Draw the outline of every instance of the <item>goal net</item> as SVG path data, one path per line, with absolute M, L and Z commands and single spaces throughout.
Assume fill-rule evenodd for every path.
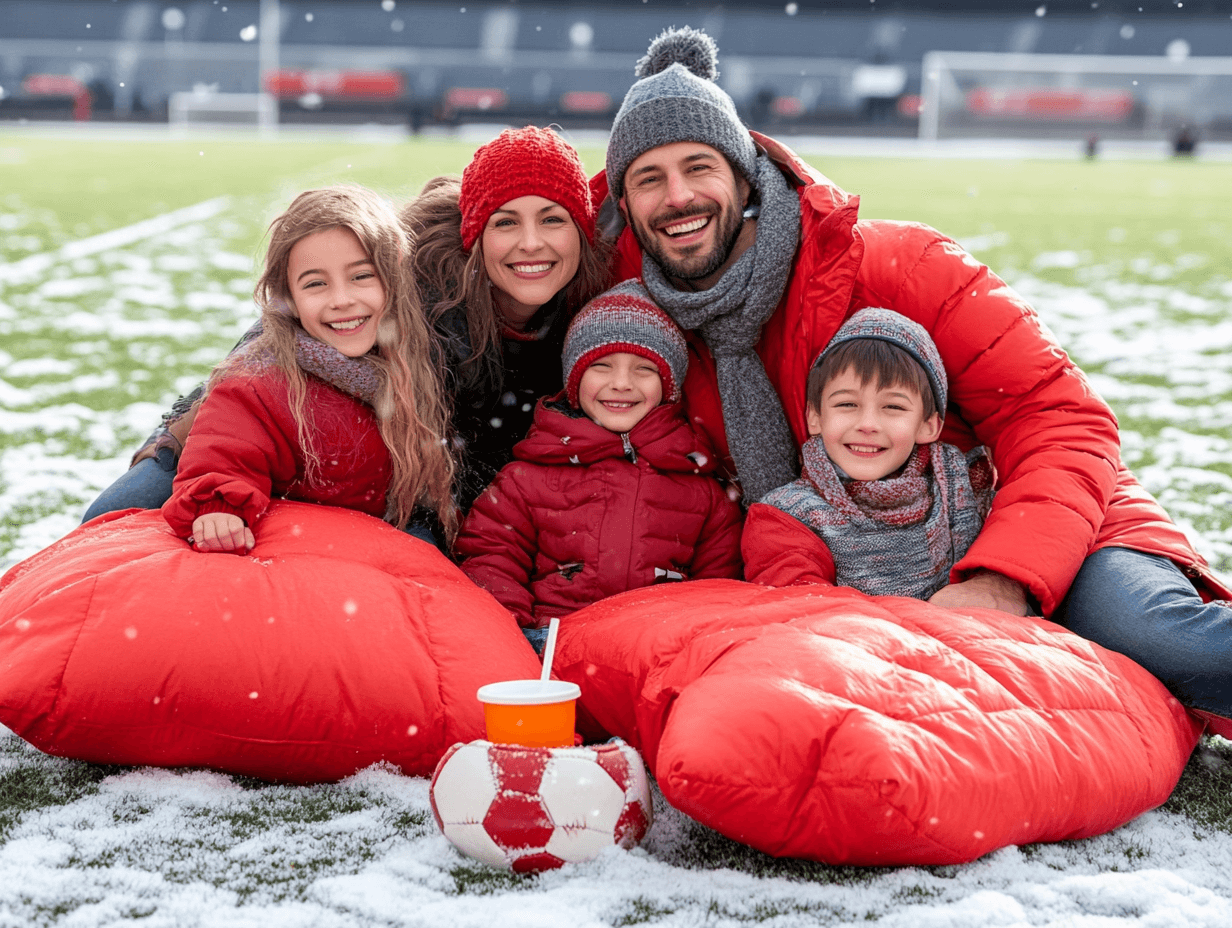
M 205 127 L 256 127 L 262 129 L 270 129 L 278 125 L 278 104 L 274 97 L 267 93 L 230 93 L 190 91 L 171 93 L 168 103 L 168 121 L 172 128 Z
M 1116 56 L 984 53 L 933 51 L 923 57 L 922 92 L 919 134 L 922 139 L 989 137 L 1028 138 L 1078 138 L 1094 135 L 1104 138 L 1155 140 L 1174 137 L 1184 129 L 1206 139 L 1232 139 L 1232 57 Z

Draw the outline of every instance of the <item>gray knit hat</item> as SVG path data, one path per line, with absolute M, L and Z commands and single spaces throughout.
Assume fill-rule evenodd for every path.
M 928 332 L 919 324 L 896 312 L 882 308 L 866 308 L 857 312 L 846 321 L 814 362 L 814 368 L 838 345 L 856 339 L 873 339 L 888 342 L 906 351 L 923 369 L 932 387 L 939 415 L 944 419 L 947 403 L 947 376 L 938 348 Z
M 700 142 L 715 148 L 751 183 L 756 184 L 756 147 L 730 96 L 714 82 L 718 75 L 717 60 L 718 50 L 714 40 L 703 32 L 687 27 L 666 30 L 652 42 L 645 57 L 639 60 L 634 72 L 639 78 L 628 91 L 613 124 L 607 148 L 606 177 L 611 195 L 618 200 L 624 193 L 624 175 L 632 161 L 650 149 L 675 142 Z
M 566 335 L 562 358 L 568 400 L 573 407 L 579 406 L 579 386 L 583 373 L 592 362 L 608 354 L 626 352 L 646 358 L 658 365 L 665 401 L 678 402 L 688 362 L 686 341 L 678 326 L 655 303 L 639 279 L 629 279 L 597 296 L 584 306 L 571 323 Z

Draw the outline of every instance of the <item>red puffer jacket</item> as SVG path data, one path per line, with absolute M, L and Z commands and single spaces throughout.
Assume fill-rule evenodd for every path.
M 627 434 L 637 462 L 628 457 L 621 437 L 577 413 L 569 414 L 561 396 L 538 403 L 529 436 L 514 447 L 515 461 L 505 467 L 473 505 L 454 547 L 465 572 L 509 609 L 524 627 L 544 627 L 550 621 L 611 595 L 667 579 L 739 578 L 740 511 L 714 476 L 714 452 L 689 429 L 678 404 L 656 407 Z
M 1120 460 L 1118 428 L 1114 415 L 1040 322 L 1034 310 L 999 278 L 946 237 L 919 223 L 857 219 L 858 198 L 839 189 L 778 142 L 753 134 L 799 191 L 802 215 L 801 243 L 793 273 L 778 309 L 764 327 L 757 348 L 799 444 L 806 440 L 805 387 L 809 367 L 843 322 L 862 307 L 885 307 L 923 324 L 937 343 L 949 378 L 950 406 L 942 439 L 965 449 L 979 443 L 989 446 L 998 475 L 998 495 L 980 536 L 950 574 L 956 582 L 983 568 L 1006 575 L 1027 587 L 1048 615 L 1056 609 L 1088 553 L 1111 544 L 1169 557 L 1181 567 L 1204 595 L 1231 596 L 1155 500 L 1139 485 Z M 713 358 L 696 333 L 689 333 L 691 356 L 683 393 L 691 423 L 708 435 L 731 469 Z M 617 276 L 635 276 L 641 273 L 641 255 L 630 229 L 618 239 Z M 591 181 L 592 195 L 606 196 L 606 181 L 601 173 Z
M 228 377 L 211 388 L 184 446 L 171 498 L 162 507 L 163 515 L 179 537 L 189 537 L 194 519 L 210 511 L 238 514 L 251 528 L 265 512 L 272 496 L 357 510 L 378 517 L 383 516 L 392 469 L 388 450 L 379 432 L 373 410 L 368 405 L 309 375 L 305 398 L 319 469 L 311 483 L 305 481 L 305 455 L 298 436 L 284 376 L 272 367 L 261 372 Z

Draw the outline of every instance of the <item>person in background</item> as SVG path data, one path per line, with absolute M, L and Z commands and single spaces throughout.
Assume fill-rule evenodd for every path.
M 464 571 L 516 615 L 528 638 L 541 650 L 549 622 L 607 596 L 660 582 L 740 577 L 740 509 L 715 477 L 714 452 L 691 431 L 678 401 L 687 363 L 686 343 L 676 325 L 658 309 L 638 281 L 629 280 L 595 298 L 572 321 L 563 348 L 564 391 L 539 401 L 529 435 L 514 448 L 514 458 L 473 504 L 454 547 Z

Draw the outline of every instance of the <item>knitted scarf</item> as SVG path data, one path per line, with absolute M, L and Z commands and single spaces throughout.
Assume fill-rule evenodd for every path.
M 684 329 L 698 331 L 714 357 L 728 445 L 736 466 L 746 506 L 795 477 L 796 447 L 783 408 L 755 348 L 765 321 L 774 313 L 787 283 L 800 235 L 800 200 L 770 159 L 764 155 L 757 158 L 756 186 L 762 199 L 754 243 L 708 290 L 693 292 L 677 290 L 669 283 L 657 263 L 648 255 L 643 258 L 643 281 L 656 302 Z
M 983 446 L 965 454 L 954 446 L 939 441 L 917 446 L 903 467 L 893 475 L 874 481 L 848 480 L 826 455 L 821 437 L 810 438 L 803 447 L 804 474 L 801 478 L 768 494 L 763 501 L 800 520 L 825 542 L 834 559 L 837 585 L 854 587 L 870 595 L 893 595 L 927 599 L 949 582 L 949 571 L 974 542 L 992 505 L 993 469 Z
M 369 405 L 374 405 L 380 385 L 375 366 L 363 357 L 354 358 L 344 355 L 336 349 L 302 332 L 297 332 L 295 353 L 297 362 L 302 369 L 344 392 Z

